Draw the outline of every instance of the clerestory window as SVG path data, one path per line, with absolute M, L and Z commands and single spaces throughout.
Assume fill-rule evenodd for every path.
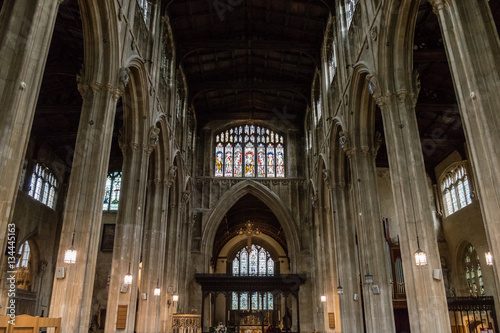
M 463 161 L 453 165 L 445 172 L 440 181 L 444 207 L 446 216 L 450 215 L 459 210 L 472 203 L 469 182 L 465 166 L 467 162 Z
M 251 125 L 246 125 L 228 129 L 215 136 L 215 142 L 216 146 L 215 151 L 215 177 L 285 177 L 285 160 L 284 141 L 283 136 L 267 128 Z
M 46 205 L 51 208 L 55 210 L 56 199 L 55 201 L 58 188 L 58 183 L 57 179 L 54 174 L 50 169 L 46 167 L 41 164 L 37 163 L 31 178 L 30 189 L 28 193 L 30 196 Z

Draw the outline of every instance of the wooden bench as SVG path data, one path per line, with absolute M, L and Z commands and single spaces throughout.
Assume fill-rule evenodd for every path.
M 19 315 L 15 317 L 15 324 L 9 324 L 10 317 L 6 316 L 0 316 L 0 333 L 39 333 L 39 328 L 53 328 L 53 333 L 61 333 L 60 329 L 61 323 L 61 318 L 57 318 L 35 317 L 27 315 Z

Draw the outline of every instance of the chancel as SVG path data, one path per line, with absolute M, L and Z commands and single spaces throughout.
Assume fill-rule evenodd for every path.
M 0 242 L 4 254 L 0 260 L 0 332 L 129 333 L 404 333 L 499 332 L 500 294 L 500 151 L 500 0 L 50 0 L 0 0 Z

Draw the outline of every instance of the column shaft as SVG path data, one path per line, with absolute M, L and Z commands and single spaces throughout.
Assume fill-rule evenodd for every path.
M 500 188 L 500 114 L 497 110 L 500 106 L 500 67 L 498 56 L 500 52 L 500 43 L 497 30 L 487 0 L 467 1 L 453 1 L 434 0 L 430 1 L 439 20 L 457 96 L 459 103 L 461 118 L 471 158 L 471 164 L 477 186 L 478 196 L 489 246 L 495 262 L 493 269 L 495 274 L 496 288 L 495 298 L 497 302 L 500 298 L 500 272 L 499 268 L 500 248 Z
M 57 262 L 57 267 L 66 267 L 66 277 L 62 279 L 55 279 L 50 309 L 50 317 L 62 317 L 62 332 L 88 333 L 96 263 L 100 237 L 104 193 L 112 139 L 114 117 L 116 108 L 116 91 L 107 85 L 94 85 L 94 89 L 83 89 L 83 103 L 65 206 Z M 64 264 L 64 257 L 66 249 L 71 245 L 74 230 L 75 232 L 74 246 L 77 252 L 76 264 Z
M 108 297 L 105 332 L 112 333 L 116 331 L 117 310 L 119 305 L 127 305 L 127 319 L 125 332 L 134 332 L 137 298 L 139 265 L 141 253 L 143 232 L 145 195 L 146 190 L 149 153 L 147 147 L 139 143 L 132 143 L 121 147 L 124 155 L 120 201 L 117 218 L 110 284 L 110 289 Z M 133 279 L 126 292 L 122 292 L 125 274 L 132 273 Z
M 7 224 L 11 222 L 18 191 L 18 187 L 23 163 L 27 148 L 37 100 L 59 5 L 57 0 L 19 0 L 17 1 L 4 1 L 0 15 L 0 66 L 0 99 L 2 103 L 0 110 L 0 126 L 1 130 L 0 141 L 0 196 L 0 245 L 2 249 L 6 249 Z M 7 293 L 3 291 L 0 295 L 0 306 L 6 306 L 8 301 Z M 0 267 L 6 267 L 7 256 L 1 256 Z M 7 285 L 2 282 L 2 289 Z
M 360 258 L 361 276 L 364 301 L 366 332 L 395 332 L 394 314 L 392 307 L 392 294 L 389 281 L 389 269 L 383 228 L 379 205 L 379 198 L 376 174 L 375 159 L 371 148 L 364 147 L 359 151 L 354 148 L 347 154 L 350 156 L 353 172 L 354 196 L 355 194 L 358 243 Z M 373 275 L 373 283 L 367 283 L 365 279 L 367 274 Z M 371 287 L 378 286 L 379 293 L 375 293 Z
M 381 107 L 384 125 L 386 143 L 392 183 L 393 194 L 395 201 L 396 220 L 399 227 L 399 236 L 411 329 L 411 333 L 438 332 L 450 332 L 451 328 L 447 308 L 447 302 L 443 282 L 433 279 L 432 270 L 441 268 L 434 221 L 431 211 L 430 193 L 426 176 L 414 105 L 413 96 L 407 96 L 406 90 L 400 90 L 397 96 L 390 94 L 383 97 L 377 98 L 377 104 Z M 428 266 L 416 266 L 414 260 L 414 254 L 417 249 L 417 229 L 419 237 L 421 249 L 427 253 Z

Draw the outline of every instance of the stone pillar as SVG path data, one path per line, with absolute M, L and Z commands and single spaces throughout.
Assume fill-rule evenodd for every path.
M 401 89 L 397 94 L 388 92 L 385 96 L 374 94 L 375 99 L 382 112 L 395 206 L 396 218 L 399 229 L 399 236 L 411 329 L 411 333 L 438 332 L 447 332 L 451 330 L 447 307 L 447 301 L 443 281 L 433 279 L 433 269 L 441 269 L 439 252 L 430 204 L 430 196 L 419 135 L 415 109 L 416 93 Z M 420 248 L 427 253 L 428 266 L 415 266 L 414 255 L 417 249 L 417 229 L 420 242 Z
M 339 302 L 342 332 L 352 333 L 363 332 L 364 328 L 363 318 L 359 287 L 359 281 L 358 260 L 356 251 L 354 223 L 351 223 L 352 219 L 352 213 L 350 197 L 351 186 L 341 182 L 332 185 L 332 190 L 334 201 L 333 205 L 334 225 L 336 235 L 338 235 L 335 242 L 335 250 L 337 254 L 337 273 L 339 278 L 337 282 L 342 286 L 344 294 L 339 296 Z M 358 294 L 358 300 L 354 300 L 354 294 Z
M 107 307 L 105 333 L 112 333 L 116 331 L 117 311 L 119 305 L 127 305 L 127 316 L 125 332 L 130 333 L 134 332 L 137 299 L 139 266 L 142 246 L 145 196 L 146 191 L 149 155 L 153 148 L 145 144 L 133 142 L 128 144 L 123 142 L 132 136 L 129 132 L 127 136 L 119 141 L 124 156 L 122 172 L 122 182 L 119 207 L 117 215 L 110 284 Z M 124 278 L 130 272 L 133 277 L 132 284 L 123 290 Z
M 367 332 L 395 332 L 395 324 L 392 303 L 392 295 L 388 273 L 389 272 L 382 220 L 380 212 L 375 161 L 376 148 L 372 147 L 349 147 L 345 144 L 344 148 L 351 162 L 354 191 L 355 212 L 354 217 L 357 222 L 358 249 L 360 258 L 361 278 L 361 283 L 363 290 L 363 303 L 365 311 L 365 325 Z M 373 283 L 365 282 L 367 273 L 373 276 Z M 378 292 L 372 289 L 378 287 Z
M 170 176 L 169 206 L 168 204 L 169 209 L 167 214 L 168 218 L 167 235 L 167 240 L 163 278 L 164 278 L 163 286 L 166 290 L 166 292 L 162 294 L 161 317 L 161 333 L 168 332 L 171 330 L 172 316 L 176 305 L 173 301 L 172 298 L 174 291 L 174 283 L 173 276 L 175 267 L 174 264 L 174 245 L 175 247 L 177 237 L 176 232 L 177 215 L 176 192 L 177 167 L 172 165 L 169 172 Z
M 163 285 L 164 278 L 163 273 L 165 260 L 167 229 L 166 213 L 168 200 L 168 184 L 160 179 L 155 179 L 149 187 L 148 194 L 148 198 L 147 217 L 144 232 L 142 257 L 143 255 L 143 263 L 141 277 L 141 293 L 147 293 L 147 299 L 139 298 L 139 306 L 136 329 L 138 333 L 159 332 L 160 324 L 161 294 L 167 292 Z M 154 290 L 158 285 L 160 288 L 160 296 L 154 296 Z
M 498 59 L 500 52 L 500 42 L 487 0 L 468 1 L 448 0 L 430 0 L 434 10 L 439 19 L 448 59 L 459 103 L 461 118 L 467 143 L 469 148 L 474 179 L 477 186 L 478 197 L 482 213 L 487 239 L 494 261 L 493 269 L 495 274 L 496 288 L 495 297 L 497 304 L 500 298 L 500 259 L 500 244 L 498 240 L 500 236 L 500 155 L 500 114 L 497 110 L 500 106 L 500 65 Z
M 100 238 L 104 191 L 111 146 L 116 102 L 122 90 L 112 88 L 111 84 L 105 84 L 95 81 L 81 82 L 78 87 L 83 97 L 83 102 L 71 173 L 63 216 L 63 224 L 60 239 L 57 261 L 57 267 L 65 268 L 65 277 L 54 279 L 53 291 L 49 316 L 54 317 L 62 317 L 62 332 L 88 333 L 90 319 L 90 312 L 95 274 L 95 268 Z M 72 243 L 73 232 L 74 234 L 74 247 L 77 251 L 76 264 L 64 264 L 65 251 Z
M 0 143 L 0 205 L 0 245 L 1 249 L 6 249 L 7 224 L 11 222 L 18 191 L 23 162 L 25 157 L 37 101 L 55 22 L 60 1 L 54 0 L 19 0 L 15 1 L 4 1 L 0 15 L 0 100 L 2 104 L 0 111 L 0 126 L 1 130 Z M 7 290 L 3 290 L 0 294 L 0 307 L 5 307 L 8 301 Z M 0 263 L 3 271 L 7 264 L 7 256 L 1 255 Z M 2 289 L 9 286 L 2 282 Z

